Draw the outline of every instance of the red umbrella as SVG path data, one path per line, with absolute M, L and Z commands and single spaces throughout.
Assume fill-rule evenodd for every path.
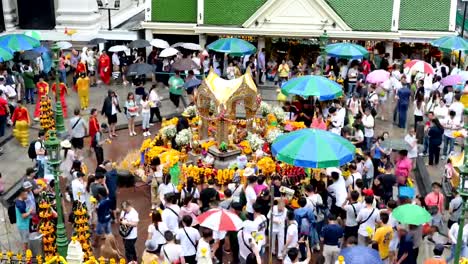
M 409 69 L 411 73 L 417 72 L 421 72 L 427 74 L 434 74 L 434 70 L 432 66 L 428 63 L 424 61 L 418 60 L 413 60 L 407 63 L 406 63 L 404 67 Z
M 224 209 L 212 209 L 197 217 L 197 221 L 199 222 L 201 226 L 211 229 L 215 231 L 236 231 L 242 228 L 244 222 L 236 214 Z

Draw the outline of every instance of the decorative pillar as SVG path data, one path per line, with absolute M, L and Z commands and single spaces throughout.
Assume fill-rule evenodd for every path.
M 200 34 L 199 37 L 199 44 L 203 50 L 204 48 L 205 50 L 205 47 L 207 43 L 206 44 L 207 40 L 207 36 L 204 34 Z
M 399 28 L 400 9 L 401 1 L 402 0 L 393 0 L 392 20 L 391 31 L 397 32 Z
M 388 53 L 389 55 L 389 63 L 392 64 L 393 58 L 393 42 L 388 41 L 386 42 L 385 43 L 385 53 Z
M 3 13 L 5 26 L 5 30 L 8 31 L 14 30 L 16 26 L 17 22 L 17 10 L 16 1 L 12 0 L 2 0 L 3 9 Z
M 258 37 L 257 44 L 257 52 L 260 52 L 264 47 L 265 49 L 265 37 Z
M 87 30 L 96 30 L 100 29 L 99 21 L 100 19 L 100 15 L 97 4 L 97 0 L 82 0 L 78 1 L 74 0 L 58 0 L 57 16 L 56 20 L 57 24 L 56 29 L 61 30 L 67 28 Z
M 203 25 L 204 23 L 204 0 L 197 0 L 197 25 Z
M 150 41 L 153 39 L 153 31 L 150 29 L 145 29 L 145 40 Z M 152 46 L 148 46 L 150 47 L 146 47 L 146 53 L 147 55 L 150 54 L 152 50 Z

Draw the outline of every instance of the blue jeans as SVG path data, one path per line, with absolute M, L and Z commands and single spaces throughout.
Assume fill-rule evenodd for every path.
M 38 178 L 44 178 L 44 172 L 45 170 L 44 165 L 45 165 L 43 160 L 36 160 L 37 173 L 36 174 Z
M 443 141 L 444 143 L 442 155 L 444 156 L 448 156 L 450 152 L 452 152 L 454 149 L 454 138 L 451 138 L 445 135 L 443 137 Z
M 373 137 L 365 137 L 365 145 L 364 150 L 370 150 L 372 146 L 372 141 Z
M 407 114 L 408 108 L 408 104 L 398 104 L 398 112 L 399 118 L 398 127 L 403 128 L 407 127 L 406 126 Z
M 429 146 L 429 139 L 428 135 L 425 135 L 423 139 L 423 154 L 427 154 Z
M 356 82 L 349 82 L 348 85 L 348 89 L 347 93 L 349 97 L 350 96 L 351 98 L 352 94 L 356 91 L 356 86 L 357 86 Z
M 453 244 L 451 247 L 451 252 L 449 256 L 446 260 L 447 263 L 450 263 L 454 258 L 456 248 L 456 244 Z M 468 249 L 466 245 L 462 245 L 462 247 L 460 253 L 460 257 L 466 257 L 468 253 Z
M 60 70 L 59 73 L 60 74 L 59 77 L 60 82 L 66 83 L 66 70 L 64 69 L 65 70 Z
M 26 101 L 31 102 L 33 105 L 34 103 L 34 88 L 26 88 L 25 91 L 25 97 Z
M 111 223 L 110 221 L 106 223 L 103 223 L 97 222 L 96 229 L 96 234 L 99 235 L 110 234 L 111 232 Z

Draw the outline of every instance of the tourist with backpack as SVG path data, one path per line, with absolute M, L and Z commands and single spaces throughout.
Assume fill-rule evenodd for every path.
M 310 245 L 313 246 L 319 243 L 317 233 L 315 229 L 316 220 L 315 218 L 314 211 L 307 206 L 307 201 L 305 197 L 301 197 L 298 201 L 300 207 L 294 211 L 295 219 L 298 224 L 299 236 L 301 237 L 305 237 L 305 239 L 309 239 L 311 241 Z M 305 259 L 306 254 L 306 250 L 300 244 L 301 257 L 302 255 L 301 261 Z
M 36 172 L 36 174 L 38 178 L 43 178 L 44 176 L 44 169 L 46 158 L 46 151 L 44 143 L 45 137 L 45 131 L 41 130 L 38 133 L 38 139 L 30 143 L 28 150 L 28 156 L 31 160 L 36 161 L 37 174 Z

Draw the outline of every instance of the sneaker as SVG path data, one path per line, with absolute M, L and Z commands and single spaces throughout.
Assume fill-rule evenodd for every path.
M 133 131 L 133 136 L 136 136 L 137 134 L 137 133 Z
M 146 132 L 143 132 L 142 134 L 145 138 L 147 136 Z
M 129 136 L 132 137 L 133 137 L 133 133 L 131 132 L 129 132 Z
M 445 154 L 444 156 L 443 154 L 441 157 L 442 160 L 445 160 L 446 158 Z
M 71 202 L 71 198 L 69 194 L 70 193 L 66 193 L 65 195 L 65 199 L 67 202 Z
M 154 123 L 150 123 L 149 125 L 150 127 L 154 126 Z
M 151 133 L 148 131 L 146 132 L 147 136 L 151 136 Z

